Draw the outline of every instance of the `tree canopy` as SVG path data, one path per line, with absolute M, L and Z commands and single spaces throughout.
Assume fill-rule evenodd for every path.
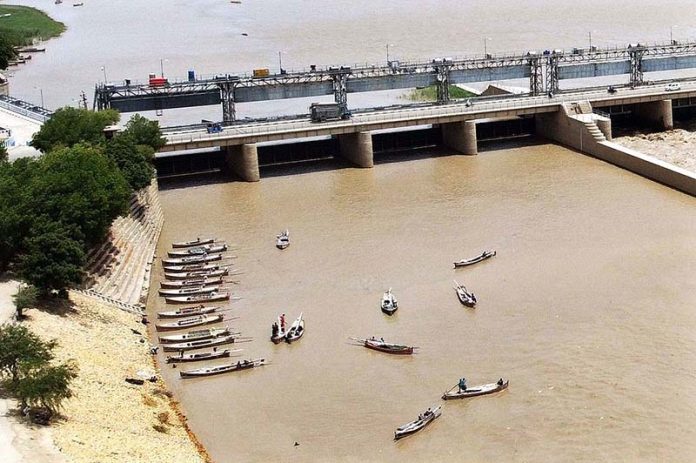
M 6 147 L 4 144 L 0 143 L 0 163 L 3 163 L 8 161 L 9 155 Z
M 64 400 L 73 396 L 71 385 L 72 380 L 77 377 L 77 368 L 75 364 L 71 362 L 58 365 L 47 365 L 31 371 L 25 377 L 21 378 L 13 390 L 22 403 L 37 407 L 42 407 L 50 412 L 49 417 L 53 414 L 57 412 Z
M 106 154 L 119 168 L 124 177 L 132 189 L 137 191 L 150 184 L 151 179 L 154 175 L 154 168 L 151 162 L 154 152 L 150 146 L 141 144 L 136 145 L 132 137 L 125 134 L 119 134 L 107 143 L 105 150 Z
M 135 145 L 145 145 L 151 147 L 154 152 L 164 146 L 165 140 L 162 136 L 158 121 L 152 121 L 138 114 L 136 114 L 129 120 L 122 135 L 125 135 L 132 139 Z
M 17 318 L 21 319 L 23 314 L 23 310 L 36 306 L 37 300 L 38 292 L 35 286 L 24 284 L 20 284 L 17 292 L 12 296 L 15 306 L 17 314 Z
M 69 107 L 64 107 L 59 109 L 44 123 L 39 131 L 34 134 L 30 145 L 43 152 L 47 153 L 58 146 L 69 147 L 79 143 L 96 145 L 104 143 L 104 137 L 103 130 L 106 126 L 116 124 L 120 117 L 116 110 L 93 111 Z
M 15 44 L 4 34 L 0 34 L 0 70 L 6 70 L 9 64 L 9 61 L 15 59 L 17 56 L 14 47 Z
M 12 384 L 16 385 L 22 375 L 34 368 L 40 367 L 53 359 L 52 349 L 56 346 L 56 341 L 51 341 L 45 342 L 27 328 L 21 325 L 4 324 L 0 326 L 0 374 L 4 376 L 9 376 Z

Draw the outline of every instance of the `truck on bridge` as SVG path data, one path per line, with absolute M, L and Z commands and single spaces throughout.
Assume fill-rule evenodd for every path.
M 345 120 L 351 118 L 351 113 L 343 106 L 337 103 L 312 103 L 309 108 L 310 112 L 310 117 L 312 122 L 321 122 L 337 120 Z

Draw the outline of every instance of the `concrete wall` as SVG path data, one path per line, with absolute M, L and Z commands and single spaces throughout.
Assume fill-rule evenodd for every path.
M 592 135 L 583 121 L 579 118 L 586 115 L 572 117 L 568 115 L 568 108 L 564 105 L 558 113 L 538 115 L 536 124 L 537 134 L 600 159 L 689 194 L 696 197 L 696 175 L 690 172 L 657 159 L 608 141 L 599 141 Z
M 647 122 L 661 129 L 671 130 L 673 127 L 673 121 L 672 100 L 663 100 L 659 101 L 636 104 L 635 106 L 634 113 L 635 117 L 642 121 Z
M 258 159 L 257 144 L 245 144 L 241 145 L 230 146 L 225 148 L 225 161 L 228 167 L 232 172 L 240 177 L 245 181 L 250 182 L 256 182 L 260 180 L 259 164 Z
M 477 148 L 477 142 L 476 125 L 475 121 L 465 121 L 441 125 L 443 143 L 445 146 L 465 155 L 475 155 L 478 153 Z
M 357 166 L 363 168 L 372 168 L 374 164 L 372 137 L 370 132 L 357 132 L 338 135 L 340 151 L 340 156 Z

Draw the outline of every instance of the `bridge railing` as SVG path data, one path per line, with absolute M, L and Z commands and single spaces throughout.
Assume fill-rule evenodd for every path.
M 30 103 L 5 95 L 0 95 L 0 107 L 12 112 L 42 123 L 51 117 L 52 113 L 44 108 L 33 105 Z

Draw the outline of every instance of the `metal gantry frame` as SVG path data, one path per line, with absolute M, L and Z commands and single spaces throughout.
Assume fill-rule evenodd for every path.
M 542 60 L 538 55 L 529 53 L 528 63 L 530 68 L 530 77 L 529 84 L 530 94 L 536 96 L 543 92 L 544 86 L 543 77 Z

